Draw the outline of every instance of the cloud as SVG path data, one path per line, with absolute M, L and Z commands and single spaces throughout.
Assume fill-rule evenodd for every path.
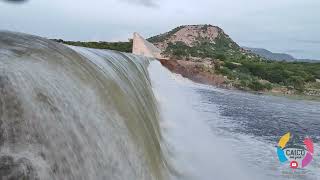
M 130 3 L 144 6 L 149 7 L 158 7 L 157 0 L 120 0 L 123 1 Z
M 28 0 L 2 0 L 5 2 L 18 3 L 26 2 Z

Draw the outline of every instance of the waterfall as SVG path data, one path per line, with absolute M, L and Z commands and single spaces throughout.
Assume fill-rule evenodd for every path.
M 40 37 L 17 33 L 0 31 L 0 177 L 10 179 L 75 179 L 79 180 L 98 179 L 116 180 L 131 179 L 147 180 L 164 179 L 167 173 L 165 169 L 166 165 L 161 143 L 161 136 L 159 128 L 159 115 L 148 75 L 147 68 L 150 59 L 118 52 L 67 46 Z

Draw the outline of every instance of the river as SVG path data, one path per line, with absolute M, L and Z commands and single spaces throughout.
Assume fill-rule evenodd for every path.
M 237 91 L 221 89 L 192 82 L 176 74 L 171 73 L 157 62 L 152 62 L 149 68 L 149 72 L 153 85 L 154 92 L 159 102 L 162 116 L 164 120 L 162 124 L 163 132 L 171 150 L 171 158 L 178 170 L 181 179 L 200 179 L 204 180 L 219 179 L 310 179 L 316 180 L 320 178 L 320 165 L 318 147 L 320 124 L 320 102 L 293 100 L 282 97 L 259 95 Z M 292 171 L 287 164 L 285 165 L 280 164 L 276 152 L 276 147 L 279 140 L 286 132 L 290 132 L 298 137 L 310 136 L 315 142 L 315 149 L 314 160 L 308 168 Z

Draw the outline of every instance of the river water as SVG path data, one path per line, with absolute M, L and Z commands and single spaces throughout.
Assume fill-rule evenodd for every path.
M 162 124 L 163 132 L 171 151 L 171 162 L 175 163 L 179 175 L 179 179 L 200 179 L 205 180 L 220 179 L 320 179 L 320 159 L 317 142 L 319 141 L 320 119 L 320 103 L 300 100 L 293 100 L 281 97 L 268 96 L 221 89 L 194 83 L 178 75 L 172 73 L 154 61 L 149 67 L 149 71 L 155 94 L 159 102 L 163 120 Z M 313 162 L 307 168 L 292 171 L 287 164 L 282 165 L 277 159 L 276 148 L 279 138 L 287 132 L 290 132 L 298 137 L 310 136 L 315 141 L 315 152 Z

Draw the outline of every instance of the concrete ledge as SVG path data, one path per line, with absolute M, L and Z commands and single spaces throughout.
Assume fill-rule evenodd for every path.
M 133 35 L 133 44 L 132 53 L 138 55 L 155 58 L 162 59 L 166 59 L 161 56 L 161 50 L 159 49 L 155 46 L 143 38 L 142 36 L 135 32 Z

